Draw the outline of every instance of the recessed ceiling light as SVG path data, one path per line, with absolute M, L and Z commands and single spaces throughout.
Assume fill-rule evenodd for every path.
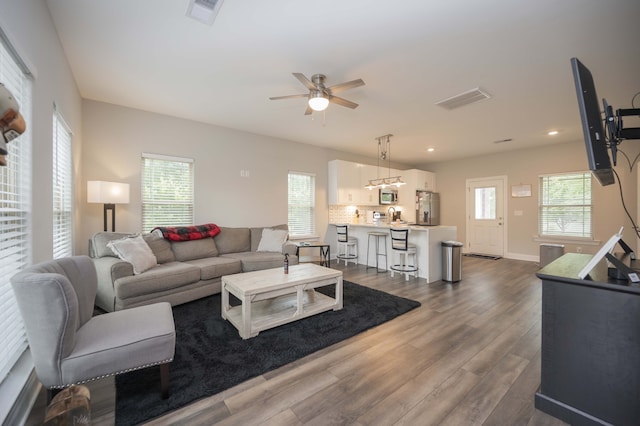
M 428 148 L 427 151 L 430 152 L 434 152 L 435 150 L 435 148 Z
M 555 130 L 553 131 L 549 131 L 548 134 L 550 136 L 554 136 L 558 134 L 560 132 Z

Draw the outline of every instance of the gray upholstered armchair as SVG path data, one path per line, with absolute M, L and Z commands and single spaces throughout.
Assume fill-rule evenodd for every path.
M 31 266 L 10 278 L 24 322 L 37 376 L 44 386 L 50 389 L 56 389 L 120 373 L 155 365 L 161 365 L 161 385 L 163 398 L 168 397 L 168 363 L 173 360 L 175 345 L 175 330 L 170 303 L 159 303 L 101 315 L 93 316 L 97 284 L 96 269 L 88 256 L 76 256 L 45 262 Z

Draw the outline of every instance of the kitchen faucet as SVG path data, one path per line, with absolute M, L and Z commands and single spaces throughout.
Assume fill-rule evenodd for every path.
M 391 223 L 391 211 L 393 210 L 394 217 L 396 212 L 396 211 L 394 207 L 389 207 L 389 208 L 387 212 L 387 222 L 390 223 Z

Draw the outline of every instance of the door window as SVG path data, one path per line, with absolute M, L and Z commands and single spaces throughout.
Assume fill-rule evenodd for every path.
M 479 187 L 475 189 L 475 220 L 496 220 L 496 187 Z

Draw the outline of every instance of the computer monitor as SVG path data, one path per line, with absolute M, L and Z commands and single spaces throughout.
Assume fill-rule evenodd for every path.
M 607 149 L 606 137 L 604 132 L 603 121 L 594 82 L 590 71 L 576 58 L 571 58 L 571 63 L 585 142 L 585 145 L 589 168 L 602 186 L 613 184 L 615 182 L 614 175 Z

